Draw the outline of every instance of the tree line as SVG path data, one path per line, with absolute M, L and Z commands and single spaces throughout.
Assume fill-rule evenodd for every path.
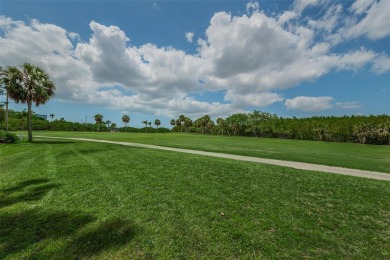
M 31 123 L 32 121 L 32 130 L 40 130 L 63 131 L 88 131 L 111 132 L 109 131 L 121 132 L 158 133 L 156 132 L 163 133 L 170 132 L 171 130 L 163 127 L 159 127 L 161 123 L 159 119 L 154 120 L 154 127 L 148 124 L 147 127 L 138 128 L 127 126 L 130 122 L 130 118 L 127 114 L 122 117 L 122 121 L 125 125 L 124 127 L 120 127 L 115 123 L 109 120 L 103 121 L 104 116 L 99 114 L 95 119 L 95 123 L 83 123 L 67 121 L 63 118 L 55 118 L 54 114 L 49 115 L 51 121 L 43 119 L 32 112 Z M 8 130 L 13 131 L 22 131 L 27 130 L 27 110 L 20 111 L 8 110 Z M 5 111 L 4 107 L 0 107 L 0 129 L 5 129 Z
M 390 116 L 385 114 L 381 115 L 362 116 L 358 115 L 337 117 L 335 116 L 327 116 L 304 118 L 285 118 L 265 112 L 255 110 L 250 113 L 239 113 L 231 115 L 225 118 L 218 118 L 215 122 L 207 115 L 201 117 L 193 120 L 183 115 L 171 120 L 172 131 L 179 132 L 188 132 L 206 134 L 240 136 L 265 137 L 307 140 L 314 140 L 336 142 L 353 142 L 365 144 L 390 144 Z

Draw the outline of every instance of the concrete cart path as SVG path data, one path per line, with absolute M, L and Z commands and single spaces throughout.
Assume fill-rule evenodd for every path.
M 105 143 L 115 144 L 127 146 L 161 150 L 185 153 L 201 155 L 222 158 L 267 164 L 288 167 L 303 170 L 317 171 L 352 176 L 361 177 L 379 180 L 383 180 L 390 181 L 390 174 L 386 173 L 354 169 L 340 167 L 321 165 L 308 163 L 288 161 L 262 158 L 229 154 L 210 152 L 178 148 L 175 148 L 138 143 L 122 142 L 103 140 L 83 138 L 73 138 L 57 137 L 37 136 L 33 136 L 39 138 L 48 138 L 65 139 L 83 141 Z

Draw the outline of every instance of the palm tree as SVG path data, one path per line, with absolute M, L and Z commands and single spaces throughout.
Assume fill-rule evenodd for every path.
M 187 117 L 186 118 L 184 123 L 185 131 L 186 132 L 188 132 L 190 127 L 191 127 L 193 123 L 191 119 Z
M 176 119 L 176 121 L 175 122 L 177 127 L 179 128 L 179 126 L 181 130 L 181 120 L 180 119 Z
M 158 132 L 158 128 L 161 123 L 159 119 L 157 119 L 154 121 L 154 125 L 155 124 L 157 128 L 157 132 Z
M 105 124 L 107 127 L 108 128 L 109 128 L 112 122 L 109 120 L 108 119 L 105 123 Z
M 116 123 L 112 123 L 110 127 L 111 128 L 111 132 L 113 132 L 113 131 L 117 132 L 117 128 L 116 130 L 117 126 Z
M 150 134 L 151 132 L 151 126 L 152 122 L 147 122 L 148 126 L 149 124 Z
M 97 125 L 98 125 L 98 133 L 100 130 L 100 123 L 101 123 L 103 119 L 103 115 L 100 114 L 96 114 L 94 117 L 95 120 Z
M 8 67 L 7 69 L 8 75 L 5 82 L 8 94 L 11 99 L 15 100 L 16 103 L 27 103 L 28 109 L 28 115 L 27 119 L 28 123 L 28 137 L 29 141 L 32 141 L 32 106 L 33 102 L 37 107 L 41 104 L 45 104 L 50 98 L 54 96 L 55 86 L 45 71 L 37 66 L 33 65 L 29 63 L 25 63 L 20 69 L 16 67 Z
M 222 118 L 218 118 L 216 121 L 218 125 L 220 130 L 219 129 L 219 134 L 220 132 L 223 136 L 224 135 L 224 131 L 226 126 L 226 123 L 224 119 Z
M 50 119 L 53 119 L 55 115 L 53 114 L 48 115 L 52 118 Z
M 173 129 L 176 124 L 175 118 L 174 120 L 173 118 L 170 122 L 170 123 L 172 127 L 172 131 Z
M 3 87 L 3 85 L 7 80 L 8 75 L 8 71 L 0 66 L 0 94 L 4 94 L 4 90 L 6 94 L 5 108 L 5 119 L 4 117 L 5 125 L 5 130 L 8 131 L 8 111 L 9 97 L 7 89 L 5 83 Z
M 123 123 L 125 123 L 125 133 L 127 129 L 127 125 L 130 121 L 130 117 L 127 115 L 123 115 L 122 118 Z
M 379 137 L 381 139 L 386 143 L 390 145 L 390 120 L 380 124 L 377 128 L 377 134 Z
M 147 128 L 148 122 L 149 121 L 145 120 L 141 122 L 144 124 L 145 124 L 145 129 L 147 134 Z
M 183 126 L 186 120 L 186 117 L 184 115 L 180 115 L 178 119 L 180 121 L 180 125 Z M 183 127 L 181 127 L 181 133 L 183 131 Z
M 209 134 L 211 134 L 211 131 L 215 125 L 213 121 L 211 120 L 207 122 L 206 127 L 208 131 Z
M 373 127 L 371 123 L 367 122 L 363 122 L 353 127 L 353 131 L 354 135 L 358 138 L 360 144 L 366 144 L 367 142 L 367 140 L 372 134 Z

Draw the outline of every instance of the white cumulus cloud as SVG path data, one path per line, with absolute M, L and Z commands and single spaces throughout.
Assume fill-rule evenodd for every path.
M 333 98 L 328 96 L 318 97 L 313 97 L 299 96 L 292 99 L 286 99 L 285 101 L 285 105 L 288 110 L 300 110 L 308 112 L 327 110 L 333 107 L 332 100 L 333 102 Z
M 192 32 L 186 32 L 185 35 L 187 41 L 191 43 L 193 42 L 194 33 Z

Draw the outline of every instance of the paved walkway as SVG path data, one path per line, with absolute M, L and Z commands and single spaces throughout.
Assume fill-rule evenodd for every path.
M 383 180 L 390 181 L 390 173 L 386 173 L 362 170 L 339 167 L 329 166 L 298 162 L 262 158 L 246 156 L 227 154 L 195 150 L 176 148 L 167 147 L 152 145 L 136 143 L 122 142 L 103 140 L 80 138 L 47 137 L 45 136 L 33 136 L 39 138 L 47 138 L 68 139 L 73 140 L 94 142 L 116 144 L 135 147 L 154 149 L 177 152 L 201 155 L 222 158 L 267 164 L 288 167 L 303 170 L 317 171 L 352 176 L 361 177 L 379 180 Z

